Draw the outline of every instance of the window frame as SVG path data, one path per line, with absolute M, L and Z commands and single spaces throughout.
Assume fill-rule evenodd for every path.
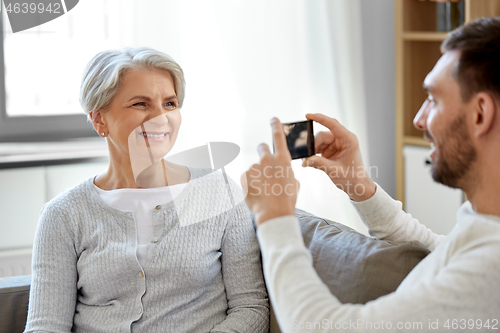
M 0 113 L 0 142 L 31 142 L 54 141 L 91 137 L 96 137 L 97 135 L 89 122 L 86 115 L 38 116 L 24 116 L 12 117 L 7 114 L 6 103 L 6 90 L 5 73 L 4 50 L 4 27 L 2 10 L 0 8 Z

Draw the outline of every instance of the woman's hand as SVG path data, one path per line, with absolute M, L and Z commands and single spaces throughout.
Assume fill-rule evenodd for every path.
M 330 132 L 319 132 L 315 137 L 315 145 L 316 153 L 322 156 L 315 155 L 308 158 L 303 162 L 303 166 L 309 166 L 324 171 L 336 186 L 341 189 L 354 201 L 362 201 L 371 197 L 375 192 L 376 186 L 366 173 L 363 164 L 358 141 L 356 135 L 349 131 L 336 120 L 319 113 L 317 114 L 307 114 L 306 118 L 319 123 L 330 129 Z
M 294 178 L 294 174 L 291 165 L 291 156 L 287 146 L 286 140 L 281 123 L 277 118 L 272 118 L 271 123 L 275 148 L 275 154 L 271 154 L 269 147 L 265 144 L 259 144 L 258 151 L 261 159 L 260 163 L 252 165 L 250 169 L 242 175 L 240 180 L 243 188 L 248 188 L 248 193 L 245 199 L 247 204 L 254 214 L 257 226 L 270 219 L 282 216 L 291 215 L 295 215 L 295 207 L 299 186 L 299 182 Z

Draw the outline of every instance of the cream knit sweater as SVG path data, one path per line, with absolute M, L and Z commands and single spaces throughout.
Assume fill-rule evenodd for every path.
M 41 214 L 34 246 L 32 280 L 26 332 L 192 332 L 268 332 L 269 306 L 262 273 L 258 243 L 249 213 L 234 183 L 227 183 L 221 173 L 198 169 L 190 169 L 191 179 L 184 191 L 171 203 L 152 207 L 154 230 L 145 266 L 142 270 L 136 258 L 136 229 L 132 212 L 115 209 L 106 205 L 96 192 L 91 178 L 63 193 L 47 204 Z

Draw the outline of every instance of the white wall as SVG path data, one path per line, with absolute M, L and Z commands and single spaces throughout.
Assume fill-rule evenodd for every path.
M 31 274 L 31 249 L 33 242 L 40 212 L 44 204 L 61 192 L 102 171 L 107 167 L 108 162 L 90 162 L 84 163 L 48 166 L 41 166 L 0 170 L 0 257 L 0 277 Z

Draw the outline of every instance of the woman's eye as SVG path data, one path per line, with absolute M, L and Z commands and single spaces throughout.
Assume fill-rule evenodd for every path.
M 147 105 L 143 102 L 140 102 L 133 104 L 133 106 L 143 106 Z
M 175 102 L 167 102 L 166 104 L 165 102 L 165 107 L 172 109 L 177 107 Z

